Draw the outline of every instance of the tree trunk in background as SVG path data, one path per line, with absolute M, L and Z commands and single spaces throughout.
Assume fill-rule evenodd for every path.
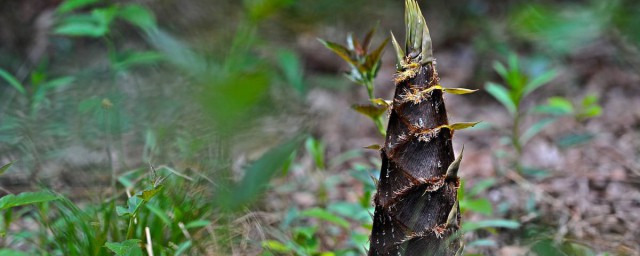
M 461 254 L 463 246 L 458 231 L 460 223 L 459 207 L 457 201 L 457 191 L 459 184 L 457 169 L 460 159 L 455 159 L 452 146 L 453 127 L 449 126 L 443 98 L 443 89 L 439 84 L 439 80 L 431 50 L 431 40 L 423 17 L 415 0 L 406 0 L 405 22 L 407 23 L 407 41 L 403 51 L 393 37 L 401 68 L 396 75 L 396 88 L 385 143 L 381 150 L 382 164 L 376 195 L 374 199 L 375 209 L 373 227 L 370 239 L 369 255 L 452 255 Z

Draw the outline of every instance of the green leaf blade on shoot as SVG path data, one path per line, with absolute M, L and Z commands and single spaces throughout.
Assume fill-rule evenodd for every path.
M 139 195 L 136 196 L 142 199 L 146 202 L 147 202 L 153 198 L 155 196 L 162 190 L 163 186 L 164 185 L 160 185 L 154 188 L 142 191 Z
M 520 141 L 521 145 L 525 145 L 528 141 L 544 129 L 557 120 L 554 118 L 546 118 L 539 121 L 527 129 L 522 135 L 519 139 L 520 139 Z
M 47 202 L 60 199 L 60 196 L 47 191 L 41 191 L 37 192 L 24 192 L 17 195 L 10 194 L 0 198 L 0 210 L 5 210 L 10 208 L 32 204 L 39 203 Z
M 457 130 L 461 130 L 473 127 L 479 123 L 481 122 L 459 122 L 461 123 L 456 123 L 446 126 L 450 129 L 455 131 Z
M 319 41 L 327 48 L 332 51 L 345 61 L 355 67 L 357 67 L 360 65 L 353 59 L 352 58 L 352 52 L 347 49 L 347 48 L 339 44 L 328 41 L 323 40 L 318 38 Z
M 477 89 L 456 88 L 443 88 L 443 91 L 450 94 L 459 95 L 469 94 L 478 91 Z
M 1 77 L 8 83 L 17 90 L 20 94 L 25 95 L 27 93 L 25 88 L 17 79 L 17 78 L 5 70 L 1 68 L 0 69 L 0 77 Z
M 502 78 L 506 80 L 508 77 L 508 72 L 505 66 L 501 63 L 497 61 L 493 64 L 494 69 Z
M 557 76 L 557 72 L 554 70 L 550 70 L 538 76 L 537 76 L 527 83 L 524 88 L 523 95 L 525 96 L 531 93 L 537 89 L 545 85 L 551 81 Z
M 59 35 L 75 37 L 92 37 L 97 38 L 105 35 L 107 32 L 106 28 L 100 26 L 98 22 L 93 17 L 85 15 L 79 15 L 72 17 L 68 17 L 67 19 L 63 20 L 61 24 L 54 29 L 53 33 Z
M 502 86 L 495 83 L 489 82 L 485 85 L 485 87 L 486 91 L 502 104 L 508 111 L 511 115 L 516 115 L 517 109 L 516 102 L 515 104 L 511 97 L 509 92 Z
M 374 144 L 364 147 L 365 149 L 378 150 L 382 149 L 382 146 L 379 144 Z
M 361 104 L 357 105 L 353 105 L 352 108 L 353 109 L 358 112 L 374 120 L 375 120 L 383 115 L 387 111 L 387 107 L 379 105 L 367 104 Z
M 389 41 L 389 38 L 388 38 L 370 54 L 366 56 L 364 65 L 364 69 L 369 73 L 373 73 L 376 68 L 376 67 L 380 62 L 381 57 L 385 47 Z

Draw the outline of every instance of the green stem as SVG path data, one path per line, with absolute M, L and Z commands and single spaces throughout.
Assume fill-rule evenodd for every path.
M 128 240 L 133 238 L 134 231 L 135 227 L 134 221 L 135 217 L 135 215 L 132 215 L 129 220 L 129 221 L 126 238 Z
M 514 120 L 512 130 L 512 143 L 516 152 L 516 157 L 514 161 L 515 166 L 516 170 L 518 173 L 522 173 L 521 167 L 520 163 L 522 154 L 522 146 L 520 142 L 520 133 L 519 129 L 520 121 L 520 108 L 517 104 L 516 109 L 514 116 Z
M 378 130 L 381 135 L 386 136 L 386 131 L 384 126 L 382 117 L 380 116 L 378 117 L 373 119 L 376 126 Z M 374 90 L 374 86 L 373 81 L 366 81 L 365 84 L 364 84 L 367 90 L 368 96 L 370 100 L 374 100 L 375 99 Z

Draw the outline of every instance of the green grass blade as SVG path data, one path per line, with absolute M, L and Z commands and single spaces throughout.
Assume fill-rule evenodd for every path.
M 6 81 L 13 87 L 17 90 L 23 95 L 26 95 L 26 90 L 25 88 L 15 77 L 5 70 L 1 68 L 0 69 L 0 77 L 1 77 Z
M 17 195 L 13 195 L 13 194 L 5 196 L 0 199 L 0 210 L 3 210 L 19 206 L 27 205 L 31 204 L 51 201 L 56 200 L 61 198 L 57 195 L 46 191 L 40 191 L 38 192 L 24 192 Z

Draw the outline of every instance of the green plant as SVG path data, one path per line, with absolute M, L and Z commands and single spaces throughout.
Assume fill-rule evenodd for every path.
M 507 68 L 500 62 L 494 62 L 494 69 L 505 81 L 508 86 L 504 86 L 493 82 L 487 82 L 485 87 L 486 91 L 499 101 L 508 111 L 512 119 L 511 130 L 507 133 L 510 142 L 515 152 L 511 162 L 513 168 L 521 173 L 523 168 L 520 162 L 523 150 L 523 145 L 527 143 L 530 139 L 552 123 L 554 119 L 543 119 L 530 126 L 523 133 L 521 122 L 526 112 L 523 108 L 523 99 L 537 89 L 547 84 L 554 79 L 557 74 L 555 70 L 547 71 L 537 76 L 531 77 L 524 73 L 519 63 L 517 55 L 513 54 L 509 55 Z
M 362 183 L 364 192 L 357 202 L 341 201 L 334 201 L 322 208 L 316 207 L 300 210 L 292 206 L 278 229 L 283 233 L 275 239 L 263 240 L 262 245 L 265 250 L 264 255 L 331 255 L 352 256 L 365 254 L 368 241 L 368 233 L 371 229 L 371 222 L 370 214 L 374 209 L 370 203 L 372 194 L 375 190 L 375 185 L 373 180 L 369 175 L 375 167 L 368 164 L 357 164 L 348 172 L 352 177 Z M 337 174 L 325 177 L 325 186 L 330 187 L 337 186 L 330 180 L 344 180 L 344 174 Z M 334 245 L 329 252 L 322 246 L 327 240 Z
M 538 105 L 524 109 L 523 102 L 531 93 L 547 84 L 555 78 L 558 73 L 554 70 L 545 71 L 539 74 L 531 75 L 526 74 L 519 62 L 517 55 L 510 53 L 508 59 L 508 65 L 506 68 L 502 63 L 494 62 L 494 69 L 506 83 L 509 86 L 506 86 L 488 81 L 485 87 L 486 91 L 502 104 L 509 113 L 511 117 L 512 123 L 509 131 L 504 133 L 514 150 L 514 154 L 509 160 L 510 166 L 520 173 L 533 169 L 522 166 L 521 161 L 524 146 L 534 137 L 546 128 L 562 117 L 573 117 L 576 121 L 581 122 L 589 118 L 595 117 L 601 114 L 602 110 L 597 101 L 597 97 L 591 95 L 584 97 L 581 101 L 581 105 L 576 106 L 569 100 L 563 97 L 555 96 L 548 99 L 546 104 Z M 546 116 L 538 120 L 533 124 L 525 128 L 522 123 L 523 119 L 532 115 L 536 113 L 546 114 Z
M 461 181 L 460 188 L 458 191 L 458 197 L 461 214 L 463 215 L 469 212 L 479 213 L 487 217 L 493 216 L 493 206 L 488 199 L 480 197 L 479 194 L 496 184 L 497 179 L 486 179 L 478 181 L 473 187 L 469 188 L 465 185 L 465 181 Z M 467 221 L 462 225 L 461 230 L 466 233 L 478 230 L 488 230 L 493 232 L 498 228 L 503 228 L 516 229 L 521 226 L 518 221 L 503 219 L 484 219 L 486 220 L 472 221 Z M 493 240 L 483 238 L 471 241 L 466 245 L 467 247 L 484 246 L 492 246 L 496 244 Z
M 363 104 L 353 105 L 352 108 L 362 114 L 367 116 L 373 120 L 381 135 L 385 135 L 386 132 L 383 123 L 383 115 L 386 111 L 388 105 L 386 102 L 375 97 L 374 92 L 374 81 L 380 68 L 381 57 L 388 40 L 387 39 L 370 53 L 371 42 L 376 31 L 375 27 L 366 34 L 362 43 L 350 33 L 347 39 L 347 47 L 342 45 L 320 39 L 319 40 L 324 46 L 332 51 L 349 64 L 351 70 L 345 74 L 350 80 L 365 87 L 369 98 L 370 104 Z

